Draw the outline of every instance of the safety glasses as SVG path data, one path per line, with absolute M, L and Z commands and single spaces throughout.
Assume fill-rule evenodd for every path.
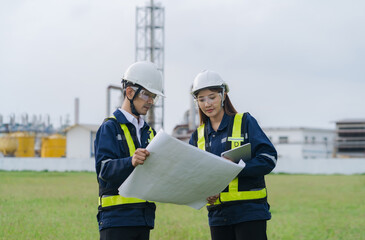
M 155 104 L 158 100 L 158 95 L 152 93 L 144 89 L 141 89 L 138 95 L 138 97 L 144 100 L 144 101 L 148 101 L 150 98 Z M 136 92 L 138 88 L 134 87 L 131 88 Z
M 217 100 L 219 100 L 220 101 L 222 97 L 222 93 L 212 93 L 207 96 L 199 96 L 195 98 L 195 99 L 197 103 L 202 104 L 209 103 L 209 104 Z M 217 98 L 220 96 L 220 99 Z

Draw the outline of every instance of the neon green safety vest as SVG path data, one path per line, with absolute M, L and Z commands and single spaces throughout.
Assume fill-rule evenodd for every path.
M 99 197 L 99 206 L 104 207 L 108 207 L 125 204 L 142 203 L 146 202 L 150 202 L 152 201 L 141 200 L 143 199 L 134 198 L 124 197 L 120 195 L 114 195 L 110 196 L 103 196 Z M 130 156 L 134 156 L 133 155 L 136 149 L 133 139 L 128 128 L 125 124 L 120 124 L 121 129 L 124 133 L 128 147 Z M 148 141 L 150 142 L 154 137 L 153 129 L 151 127 L 149 128 L 150 134 Z M 116 116 L 112 116 L 113 119 Z
M 259 190 L 255 189 L 250 191 L 238 191 L 238 176 L 229 183 L 228 192 L 221 192 L 219 197 L 214 204 L 215 205 L 220 204 L 224 202 L 236 201 L 245 200 L 251 200 L 262 199 L 267 196 L 266 187 Z M 227 141 L 231 141 L 231 149 L 239 147 L 244 140 L 244 137 L 241 136 L 241 127 L 242 123 L 243 113 L 237 113 L 234 118 L 232 130 L 232 136 L 227 137 Z M 197 132 L 198 138 L 197 143 L 197 147 L 205 151 L 205 139 L 204 134 L 205 128 L 205 124 L 198 127 Z

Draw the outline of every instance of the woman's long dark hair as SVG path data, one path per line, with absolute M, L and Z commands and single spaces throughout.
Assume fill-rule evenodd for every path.
M 230 99 L 227 93 L 224 101 L 224 105 L 223 107 L 224 111 L 226 114 L 231 116 L 236 114 L 237 112 L 230 100 Z M 199 113 L 200 121 L 200 125 L 207 123 L 207 121 L 209 118 L 208 116 L 204 114 L 200 108 L 199 106 Z M 222 91 L 221 89 L 213 88 L 209 88 L 209 90 L 216 92 L 218 92 L 222 93 Z M 224 97 L 223 95 L 222 97 Z

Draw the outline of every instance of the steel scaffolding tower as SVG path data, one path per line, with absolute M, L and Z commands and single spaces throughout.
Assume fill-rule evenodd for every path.
M 138 61 L 147 60 L 155 63 L 164 76 L 164 7 L 162 7 L 160 3 L 156 4 L 151 0 L 150 5 L 146 5 L 145 7 L 136 7 L 136 34 L 135 38 L 136 44 L 135 60 Z M 158 101 L 149 111 L 146 117 L 148 124 L 158 131 L 160 129 L 164 127 L 164 100 L 161 96 Z

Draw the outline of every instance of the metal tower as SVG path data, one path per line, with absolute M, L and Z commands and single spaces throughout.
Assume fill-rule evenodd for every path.
M 135 60 L 138 61 L 147 60 L 155 63 L 164 76 L 164 7 L 162 7 L 160 3 L 156 4 L 151 0 L 150 5 L 146 5 L 145 7 L 136 7 L 136 34 L 135 38 L 136 44 Z M 164 100 L 161 96 L 158 101 L 149 111 L 146 117 L 148 124 L 158 131 L 159 130 L 164 127 Z

